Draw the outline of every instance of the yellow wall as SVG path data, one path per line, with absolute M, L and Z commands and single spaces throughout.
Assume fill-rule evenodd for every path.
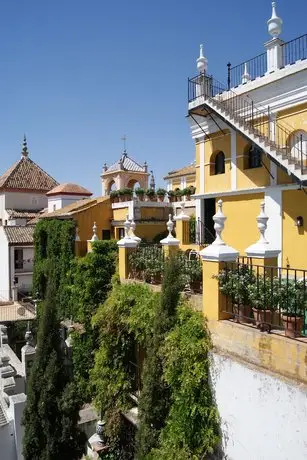
M 145 239 L 148 241 L 152 241 L 153 238 L 158 234 L 162 232 L 166 231 L 166 223 L 160 222 L 162 223 L 153 223 L 143 224 L 141 223 L 137 224 L 135 234 L 136 232 L 136 235 L 143 239 Z
M 251 194 L 220 197 L 223 201 L 223 211 L 227 219 L 225 223 L 225 229 L 222 235 L 224 241 L 235 249 L 238 250 L 241 255 L 245 255 L 245 249 L 259 239 L 259 232 L 257 228 L 256 218 L 259 214 L 260 205 L 264 198 L 264 193 Z
M 293 182 L 292 176 L 289 176 L 283 169 L 279 167 L 277 170 L 277 184 L 288 184 Z
M 205 193 L 216 191 L 224 191 L 229 190 L 231 186 L 230 167 L 230 161 L 231 155 L 230 151 L 231 147 L 230 142 L 230 135 L 225 130 L 226 134 L 224 135 L 219 132 L 214 134 L 211 138 L 205 141 Z M 225 155 L 225 173 L 217 175 L 211 175 L 212 169 L 210 164 L 212 161 L 212 154 L 219 151 L 223 151 Z
M 301 190 L 282 191 L 282 204 L 283 208 L 282 223 L 283 256 L 282 266 L 286 267 L 288 263 L 291 268 L 307 269 L 307 195 Z M 301 215 L 305 221 L 303 227 L 299 227 L 295 226 L 296 218 Z
M 196 193 L 200 193 L 200 143 L 197 143 L 195 146 L 195 151 L 196 169 L 196 179 L 195 177 L 196 184 L 195 182 L 196 189 Z
M 112 213 L 110 201 L 107 197 L 107 199 L 98 199 L 98 203 L 93 206 L 79 212 L 76 212 L 73 216 L 74 220 L 76 220 L 79 232 L 79 236 L 81 241 L 88 240 L 92 238 L 93 233 L 92 229 L 94 222 L 96 222 L 97 230 L 97 234 L 100 240 L 102 238 L 102 229 L 111 229 L 110 219 L 112 218 Z
M 293 131 L 301 129 L 307 130 L 307 102 L 298 106 L 293 107 L 289 109 L 279 112 L 277 119 L 279 125 L 284 126 L 287 131 L 291 131 L 291 128 L 293 128 Z
M 114 209 L 113 210 L 113 220 L 118 221 L 125 221 L 128 213 L 128 207 L 124 207 L 126 208 Z
M 252 168 L 244 169 L 244 153 L 250 144 L 241 136 L 237 135 L 237 188 L 240 189 L 251 188 L 255 187 L 266 186 L 270 184 L 270 176 L 268 172 L 264 166 L 257 168 Z M 270 161 L 264 154 L 261 159 L 266 166 L 270 171 Z

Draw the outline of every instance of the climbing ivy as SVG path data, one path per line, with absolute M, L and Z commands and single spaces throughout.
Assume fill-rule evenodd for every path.
M 56 298 L 57 311 L 60 317 L 64 318 L 69 316 L 67 309 L 69 299 L 66 287 L 68 281 L 67 277 L 70 265 L 74 255 L 75 222 L 71 220 L 47 219 L 41 219 L 37 224 L 34 233 L 34 242 L 35 256 L 33 278 L 33 290 L 36 296 L 37 292 L 43 301 L 46 295 L 46 289 L 48 277 L 48 267 L 51 262 L 56 266 L 55 278 Z
M 180 299 L 180 288 L 176 275 L 178 260 L 172 259 L 166 268 L 162 293 L 153 292 L 145 283 L 120 284 L 116 275 L 113 279 L 113 287 L 106 301 L 98 309 L 92 324 L 99 329 L 99 347 L 95 354 L 95 364 L 90 374 L 95 396 L 95 403 L 103 418 L 107 421 L 106 433 L 111 450 L 106 458 L 114 460 L 149 460 L 172 459 L 187 460 L 205 458 L 217 449 L 220 443 L 219 418 L 212 391 L 209 377 L 211 341 L 207 326 L 201 315 L 193 311 L 186 302 Z M 145 352 L 139 398 L 139 429 L 137 434 L 128 431 L 122 415 L 134 405 L 131 396 L 135 389 L 135 368 L 133 364 L 139 356 L 135 351 L 142 348 Z

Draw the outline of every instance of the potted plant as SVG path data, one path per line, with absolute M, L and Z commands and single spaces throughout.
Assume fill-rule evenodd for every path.
M 144 199 L 145 191 L 144 189 L 139 187 L 135 189 L 135 193 L 139 201 L 143 201 Z
M 188 188 L 184 189 L 186 198 L 188 202 L 191 198 L 191 195 L 195 194 L 196 188 L 193 186 L 189 186 Z
M 183 191 L 179 189 L 178 188 L 175 192 L 176 199 L 177 201 L 181 201 L 183 195 Z
M 168 198 L 170 203 L 174 202 L 176 198 L 175 196 L 175 192 L 172 190 L 170 190 L 166 193 L 168 193 Z
M 166 195 L 166 190 L 161 188 L 159 188 L 156 192 L 157 197 L 159 202 L 163 202 L 164 201 L 165 193 Z
M 249 266 L 244 264 L 231 269 L 222 270 L 217 277 L 219 281 L 219 288 L 222 293 L 231 299 L 233 307 L 233 312 L 237 321 L 240 322 L 251 322 L 252 311 L 250 301 L 250 289 L 254 284 L 256 280 L 255 276 L 252 270 Z
M 126 201 L 130 201 L 132 198 L 133 194 L 133 190 L 130 188 L 124 188 L 124 193 L 125 199 Z
M 153 189 L 150 189 L 146 190 L 146 196 L 149 201 L 156 201 L 156 195 L 154 190 Z
M 277 310 L 279 302 L 279 282 L 278 278 L 270 276 L 265 276 L 261 275 L 257 277 L 256 282 L 249 287 L 249 296 L 256 325 L 260 330 L 270 329 L 272 324 L 273 312 Z
M 303 281 L 298 281 L 286 279 L 281 281 L 280 286 L 280 308 L 282 315 L 282 319 L 285 330 L 285 336 L 293 338 L 300 336 L 303 327 L 305 310 L 306 310 L 306 296 L 305 292 L 306 288 Z
M 118 191 L 116 190 L 112 190 L 110 193 L 110 198 L 113 203 L 118 202 Z
M 124 202 L 125 200 L 125 193 L 124 189 L 120 189 L 118 192 L 119 203 L 120 202 Z

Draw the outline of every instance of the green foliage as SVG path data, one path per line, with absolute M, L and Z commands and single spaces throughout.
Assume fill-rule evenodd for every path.
M 143 195 L 145 194 L 145 190 L 143 188 L 139 187 L 135 189 L 136 196 L 137 195 Z
M 219 288 L 222 293 L 227 296 L 231 297 L 233 302 L 239 305 L 249 305 L 250 301 L 250 295 L 252 287 L 256 282 L 256 278 L 252 269 L 252 268 L 247 265 L 239 265 L 231 269 L 222 270 L 217 277 L 219 281 Z
M 209 374 L 210 364 L 209 352 L 212 348 L 209 331 L 206 324 L 200 314 L 193 312 L 187 305 L 183 305 L 178 309 L 176 325 L 168 335 L 162 348 L 161 353 L 163 357 L 164 378 L 171 391 L 171 404 L 165 427 L 161 432 L 160 439 L 160 446 L 151 458 L 156 459 L 173 460 L 174 458 L 191 459 L 205 458 L 206 455 L 213 453 L 220 443 L 219 415 L 215 403 L 211 387 Z
M 125 195 L 132 196 L 133 194 L 133 189 L 129 188 L 124 188 L 123 190 Z
M 245 305 L 248 304 L 252 305 L 253 308 L 260 310 L 273 310 L 271 311 L 277 310 L 280 299 L 280 292 L 279 279 L 275 277 L 266 277 L 259 275 L 256 282 L 256 277 L 254 282 L 244 287 L 245 290 L 248 290 L 248 296 Z
M 216 449 L 220 441 L 219 419 L 211 388 L 209 374 L 211 342 L 207 327 L 201 316 L 180 301 L 181 280 L 179 274 L 181 262 L 179 257 L 167 259 L 163 280 L 162 293 L 153 292 L 146 284 L 119 284 L 117 275 L 113 279 L 113 288 L 104 304 L 99 307 L 92 323 L 99 331 L 99 347 L 95 354 L 95 365 L 91 372 L 91 382 L 95 390 L 95 402 L 103 418 L 107 421 L 106 430 L 107 442 L 112 447 L 106 458 L 110 460 L 131 460 L 135 458 L 139 460 L 188 460 L 205 458 Z M 143 368 L 139 399 L 139 428 L 136 434 L 128 431 L 123 414 L 134 405 L 130 395 L 135 389 L 135 366 L 130 365 L 135 362 L 139 356 L 138 365 Z M 135 351 L 139 349 L 146 350 L 144 362 L 140 361 L 140 357 Z
M 93 353 L 97 346 L 97 332 L 92 326 L 91 321 L 92 317 L 96 312 L 99 305 L 105 301 L 111 286 L 111 279 L 116 270 L 117 250 L 117 246 L 116 241 L 106 240 L 93 242 L 93 251 L 82 258 L 76 258 L 72 263 L 69 275 L 69 283 L 66 288 L 69 294 L 69 302 L 72 321 L 83 324 L 81 332 L 77 331 L 73 333 L 73 361 L 74 379 L 85 403 L 91 399 L 91 389 L 89 385 L 89 372 L 94 363 Z
M 192 215 L 189 222 L 189 242 L 193 244 L 196 243 L 196 219 L 195 215 Z
M 156 195 L 155 190 L 151 189 L 147 189 L 145 193 L 146 193 L 146 196 L 150 197 L 154 197 Z
M 110 193 L 110 197 L 113 198 L 117 198 L 119 195 L 118 190 L 112 190 Z
M 175 196 L 178 197 L 182 197 L 183 195 L 183 191 L 179 189 L 175 190 Z
M 160 355 L 160 348 L 167 334 L 173 326 L 175 321 L 176 309 L 179 301 L 182 284 L 178 275 L 180 267 L 180 263 L 178 258 L 174 257 L 167 260 L 164 272 L 164 276 L 161 295 L 154 320 L 152 337 L 147 343 L 147 355 L 145 359 L 144 368 L 142 377 L 143 383 L 142 389 L 139 401 L 139 429 L 137 435 L 137 458 L 142 459 L 154 448 L 158 446 L 160 430 L 164 427 L 166 418 L 168 414 L 170 406 L 170 391 L 169 387 L 163 378 L 163 368 L 162 359 Z
M 166 190 L 161 188 L 158 188 L 156 192 L 157 196 L 162 196 L 164 197 L 166 193 Z
M 30 460 L 75 459 L 81 458 L 84 448 L 85 439 L 79 430 L 77 425 L 79 414 L 80 404 L 73 385 L 69 383 L 69 377 L 64 365 L 64 358 L 61 346 L 61 338 L 59 334 L 60 325 L 57 316 L 55 303 L 56 293 L 56 275 L 55 264 L 49 263 L 48 282 L 45 300 L 43 304 L 39 326 L 36 356 L 29 380 L 26 407 L 24 411 L 23 422 L 25 429 L 23 444 L 23 453 L 25 460 Z
M 48 269 L 50 262 L 56 266 L 55 278 L 56 300 L 59 315 L 62 317 L 68 317 L 69 313 L 67 310 L 68 301 L 69 301 L 65 287 L 68 281 L 67 276 L 70 267 L 70 263 L 74 256 L 75 222 L 70 220 L 48 219 L 41 219 L 37 224 L 34 233 L 34 237 L 35 259 L 33 277 L 33 291 L 38 293 L 41 299 L 45 299 L 48 274 Z
M 158 246 L 152 245 L 148 245 L 146 246 L 140 246 L 136 251 L 132 252 L 129 256 L 129 261 L 130 267 L 134 277 L 139 277 L 144 280 L 149 282 L 153 280 L 160 281 L 161 277 L 164 267 L 164 255 L 163 248 Z
M 299 317 L 304 316 L 305 311 L 307 306 L 306 291 L 306 286 L 304 285 L 304 281 L 297 281 L 289 279 L 283 279 L 279 284 L 279 299 L 280 303 L 281 311 L 284 315 L 295 317 Z
M 175 192 L 172 190 L 170 190 L 167 192 L 169 197 L 171 197 L 175 196 Z

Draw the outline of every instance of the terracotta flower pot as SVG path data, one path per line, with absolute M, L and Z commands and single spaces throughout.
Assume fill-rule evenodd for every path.
M 285 330 L 285 336 L 293 338 L 298 337 L 302 334 L 301 333 L 303 326 L 304 316 L 300 317 L 292 316 L 282 315 L 282 319 Z
M 119 197 L 119 202 L 124 202 L 125 201 L 125 197 L 126 196 L 122 195 L 120 196 Z
M 252 309 L 250 305 L 239 305 L 235 304 L 234 307 L 234 311 L 236 318 L 236 320 L 240 323 L 249 323 L 253 320 L 252 319 L 251 317 Z
M 164 200 L 164 195 L 157 195 L 157 201 L 159 202 L 163 202 Z
M 261 328 L 262 325 L 267 324 L 272 324 L 272 310 L 268 309 L 265 309 L 267 310 L 252 308 L 254 309 L 252 309 L 256 325 L 256 326 Z
M 186 195 L 186 201 L 190 201 L 191 197 L 190 195 Z
M 138 200 L 140 201 L 144 201 L 144 194 L 141 194 L 137 195 Z
M 172 196 L 168 196 L 169 202 L 171 203 L 175 202 L 176 197 Z

